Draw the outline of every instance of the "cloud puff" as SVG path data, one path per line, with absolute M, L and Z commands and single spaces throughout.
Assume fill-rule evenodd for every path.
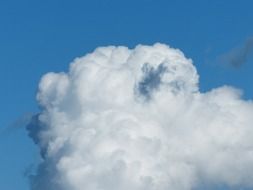
M 83 57 L 75 59 L 71 65 L 68 73 L 47 73 L 40 82 L 37 98 L 42 110 L 27 127 L 30 135 L 41 149 L 42 159 L 37 174 L 31 177 L 31 189 L 36 190 L 48 189 L 75 190 L 177 190 L 188 190 L 197 189 L 201 184 L 206 183 L 213 185 L 218 184 L 234 187 L 253 187 L 253 105 L 251 101 L 242 100 L 240 91 L 231 87 L 226 86 L 214 89 L 206 93 L 201 93 L 198 88 L 199 78 L 191 60 L 186 58 L 181 51 L 162 44 L 156 44 L 152 46 L 139 45 L 132 50 L 125 47 L 101 47 Z

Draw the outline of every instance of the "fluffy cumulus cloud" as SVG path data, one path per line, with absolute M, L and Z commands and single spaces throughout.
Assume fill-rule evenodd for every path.
M 199 189 L 200 184 L 221 184 L 231 187 L 253 187 L 253 105 L 251 101 L 246 101 L 241 98 L 241 92 L 235 88 L 224 86 L 205 93 L 200 92 L 198 88 L 199 78 L 197 72 L 190 59 L 187 59 L 181 51 L 162 44 L 156 44 L 152 46 L 139 45 L 133 49 L 120 46 L 99 47 L 94 52 L 74 60 L 67 73 L 47 73 L 41 80 L 37 97 L 42 111 L 36 115 L 28 126 L 29 134 L 41 149 L 42 162 L 38 167 L 37 173 L 31 177 L 31 190 L 38 190 L 183 190 Z

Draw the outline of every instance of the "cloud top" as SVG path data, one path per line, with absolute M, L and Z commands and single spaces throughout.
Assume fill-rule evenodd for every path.
M 251 101 L 245 101 L 241 99 L 239 90 L 226 86 L 214 89 L 206 93 L 201 93 L 198 88 L 199 78 L 197 72 L 190 59 L 186 58 L 180 50 L 174 49 L 166 45 L 157 43 L 152 46 L 139 45 L 133 49 L 111 46 L 98 48 L 92 53 L 80 58 L 75 59 L 71 65 L 68 73 L 47 73 L 40 82 L 37 98 L 42 110 L 27 127 L 31 136 L 41 149 L 42 155 L 42 162 L 36 175 L 31 176 L 31 189 L 90 190 L 190 190 L 198 188 L 200 184 L 207 183 L 212 185 L 221 184 L 228 186 L 243 187 L 253 186 L 253 106 Z

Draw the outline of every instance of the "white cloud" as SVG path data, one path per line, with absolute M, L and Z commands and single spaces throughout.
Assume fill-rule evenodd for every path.
M 99 47 L 92 53 L 77 59 L 72 63 L 68 73 L 50 73 L 45 75 L 40 82 L 37 98 L 42 108 L 42 112 L 37 117 L 37 123 L 28 128 L 37 131 L 30 134 L 39 145 L 43 153 L 44 158 L 37 175 L 32 178 L 32 189 L 91 190 L 190 190 L 198 187 L 200 183 L 219 184 L 244 187 L 253 185 L 253 105 L 251 101 L 242 100 L 240 96 L 241 92 L 231 87 L 224 86 L 205 93 L 198 92 L 198 75 L 192 61 L 185 58 L 182 52 L 162 44 L 156 44 L 152 46 L 139 45 L 134 49 L 129 49 L 125 47 Z

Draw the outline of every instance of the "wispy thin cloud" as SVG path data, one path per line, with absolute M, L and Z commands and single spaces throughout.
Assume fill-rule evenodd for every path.
M 250 57 L 253 53 L 253 37 L 250 37 L 240 46 L 236 48 L 234 48 L 220 56 L 219 59 L 221 61 L 227 64 L 236 68 L 240 67 L 247 62 Z
M 25 113 L 19 117 L 14 121 L 8 125 L 6 126 L 2 126 L 2 130 L 0 132 L 0 138 L 10 134 L 11 134 L 13 130 L 14 131 L 18 129 L 26 127 L 28 124 L 29 122 L 30 124 L 31 119 L 34 114 L 30 113 Z

